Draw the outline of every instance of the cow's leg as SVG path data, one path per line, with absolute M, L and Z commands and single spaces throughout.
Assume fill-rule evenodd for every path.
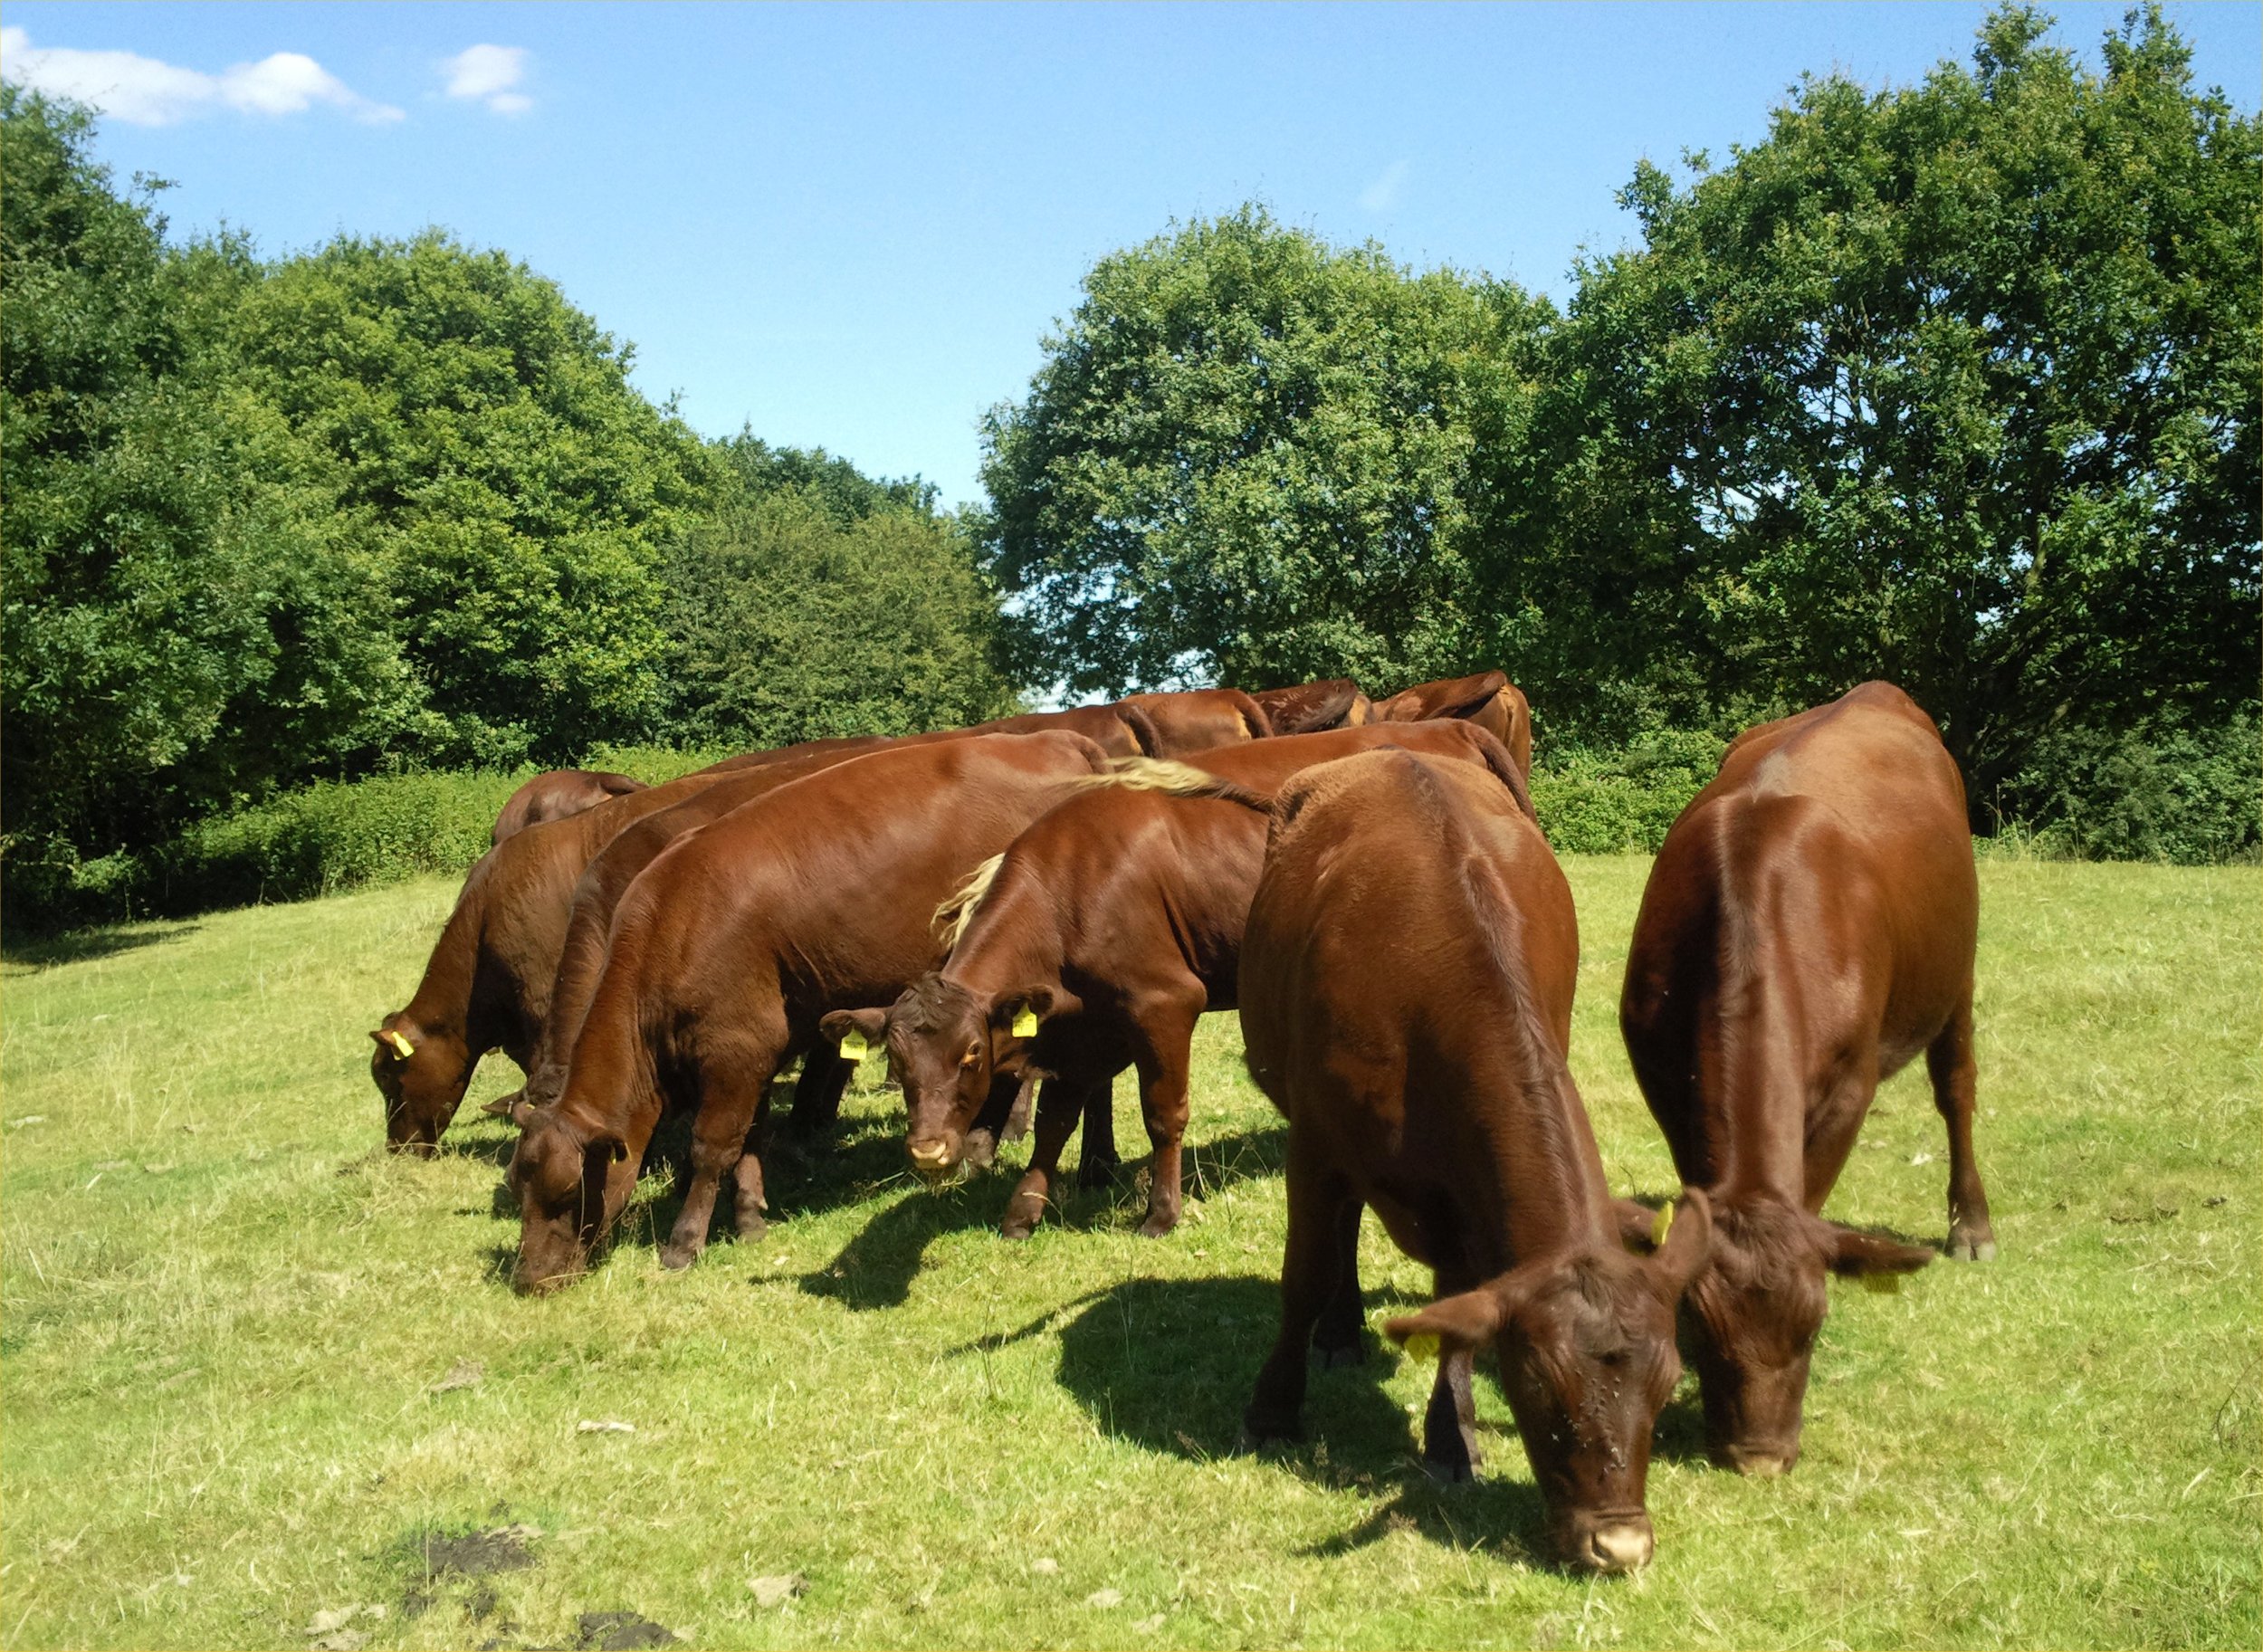
M 1986 1195 L 1977 1167 L 1971 1136 L 1976 1090 L 1976 1063 L 1973 1051 L 1971 989 L 1968 985 L 1956 1012 L 1927 1050 L 1927 1065 L 1936 1104 L 1947 1126 L 1950 1160 L 1948 1254 L 1952 1258 L 1985 1261 L 1994 1258 L 1996 1249 Z
M 1060 1156 L 1083 1109 L 1086 1109 L 1090 1081 L 1077 1082 L 1055 1076 L 1044 1082 L 1036 1104 L 1035 1141 L 1029 1166 L 1010 1197 L 1001 1227 L 1002 1236 L 1012 1240 L 1027 1238 L 1041 1218 L 1058 1171 Z
M 1092 1086 L 1084 1100 L 1084 1124 L 1077 1185 L 1086 1189 L 1108 1186 L 1122 1164 L 1114 1139 L 1112 1078 Z
M 1347 1198 L 1340 1213 L 1336 1236 L 1336 1271 L 1334 1289 L 1322 1310 L 1313 1337 L 1314 1350 L 1323 1369 L 1364 1363 L 1364 1313 L 1357 1265 L 1358 1240 L 1363 1208 L 1360 1200 Z
M 737 1228 L 745 1237 L 758 1237 L 767 1229 L 758 1136 L 767 1107 L 769 1084 L 778 1062 L 777 1050 L 759 1055 L 734 1051 L 730 1058 L 704 1063 L 691 1155 L 691 1174 L 683 1208 L 660 1258 L 664 1267 L 677 1270 L 690 1265 L 704 1248 L 722 1178 L 730 1174 L 735 1184 Z
M 836 1126 L 842 1097 L 855 1065 L 842 1058 L 821 1040 L 804 1055 L 802 1070 L 796 1084 L 793 1106 L 788 1127 L 790 1139 L 797 1145 L 815 1145 L 827 1139 Z
M 1248 1442 L 1302 1437 L 1301 1412 L 1306 1387 L 1308 1350 L 1314 1327 L 1336 1287 L 1342 1206 L 1358 1205 L 1342 1174 L 1298 1151 L 1294 1130 L 1287 1171 L 1288 1227 L 1282 1277 L 1283 1317 L 1278 1337 L 1256 1380 L 1252 1399 L 1245 1412 L 1245 1437 Z
M 1176 1003 L 1158 1001 L 1142 1006 L 1139 1017 L 1142 1045 L 1136 1057 L 1141 1094 L 1142 1114 L 1152 1149 L 1149 1209 L 1139 1233 L 1151 1238 L 1169 1233 L 1177 1224 L 1181 1211 L 1181 1144 L 1189 1115 L 1188 1095 L 1191 1038 L 1205 1001 L 1198 982 L 1191 998 Z
M 1443 1350 L 1425 1418 L 1423 1464 L 1430 1477 L 1448 1484 L 1470 1480 L 1484 1456 L 1476 1440 L 1472 1375 L 1475 1353 L 1467 1350 Z M 1440 1300 L 1474 1287 L 1474 1282 L 1441 1271 L 1434 1275 L 1434 1292 Z
M 1483 1456 L 1476 1440 L 1472 1378 L 1474 1354 L 1467 1349 L 1443 1351 L 1426 1417 L 1423 1465 L 1432 1477 L 1450 1484 L 1471 1479 Z
M 963 1162 L 973 1170 L 988 1170 L 994 1163 L 997 1149 L 1017 1103 L 1022 1086 L 1019 1081 L 1009 1075 L 995 1075 L 983 1106 L 964 1133 Z

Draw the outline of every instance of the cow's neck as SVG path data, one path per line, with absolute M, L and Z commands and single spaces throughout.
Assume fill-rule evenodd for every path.
M 1494 1142 L 1505 1197 L 1511 1261 L 1520 1264 L 1553 1251 L 1605 1248 L 1614 1245 L 1616 1216 L 1590 1123 L 1567 1065 L 1541 1036 L 1536 1014 L 1511 1018 L 1525 1025 L 1505 1028 L 1498 1054 L 1502 1063 Z
M 1059 986 L 1066 950 L 1056 905 L 1040 882 L 1027 876 L 1010 857 L 979 903 L 941 972 L 944 979 L 980 997 L 1016 990 L 1034 985 Z
M 1786 955 L 1781 927 L 1764 921 L 1746 924 L 1748 941 L 1724 926 L 1718 979 L 1699 1054 L 1702 1129 L 1714 1186 L 1732 1202 L 1771 1195 L 1797 1206 L 1804 1203 L 1807 1082 L 1812 1064 L 1802 998 L 1809 989 L 1825 989 L 1827 983 L 1809 982 L 1803 960 Z

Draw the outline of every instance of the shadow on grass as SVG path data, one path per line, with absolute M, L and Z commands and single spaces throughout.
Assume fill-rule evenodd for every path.
M 934 1190 L 919 1187 L 878 1212 L 827 1265 L 800 1278 L 806 1294 L 832 1297 L 857 1312 L 891 1307 L 905 1303 L 931 1242 L 947 1233 L 998 1226 L 1025 1165 L 1002 1160 L 990 1171 Z M 1209 1198 L 1235 1182 L 1276 1171 L 1285 1152 L 1286 1125 L 1274 1125 L 1188 1148 L 1182 1156 L 1182 1189 L 1194 1197 Z M 1077 1192 L 1075 1170 L 1065 1170 L 1059 1200 L 1047 1211 L 1047 1222 L 1076 1232 L 1115 1227 L 1126 1213 L 1119 1209 L 1118 1192 L 1141 1185 L 1126 1166 L 1112 1188 Z M 893 1179 L 911 1181 L 903 1168 L 901 1129 L 891 1124 L 883 1135 Z M 1156 1242 L 1166 1245 L 1184 1241 L 1176 1234 Z
M 1241 1451 L 1242 1411 L 1279 1324 L 1280 1289 L 1270 1278 L 1241 1276 L 1191 1280 L 1131 1280 L 1091 1293 L 1004 1341 L 1035 1335 L 1065 1313 L 1057 1380 L 1106 1434 L 1150 1450 L 1200 1463 Z M 1418 1425 L 1382 1387 L 1399 1357 L 1369 1336 L 1364 1365 L 1309 1371 L 1304 1443 L 1265 1447 L 1261 1458 L 1326 1490 L 1355 1490 L 1377 1505 L 1358 1525 L 1308 1550 L 1319 1556 L 1344 1554 L 1403 1529 L 1456 1547 L 1485 1542 L 1520 1552 L 1537 1565 L 1545 1552 L 1543 1509 L 1533 1485 L 1504 1477 L 1504 1457 L 1521 1461 L 1522 1447 L 1513 1432 L 1489 1435 L 1493 1475 L 1456 1486 L 1436 1485 L 1418 1465 Z
M 10 971 L 32 972 L 64 965 L 108 958 L 145 947 L 174 941 L 197 931 L 200 926 L 194 922 L 171 923 L 81 931 L 25 940 L 10 939 L 0 960 Z

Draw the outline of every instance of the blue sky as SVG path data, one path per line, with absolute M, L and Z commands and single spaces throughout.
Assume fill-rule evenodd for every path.
M 1050 323 L 1074 307 L 1081 274 L 1106 252 L 1250 198 L 1338 242 L 1377 238 L 1403 262 L 1504 274 L 1562 298 L 1579 249 L 1611 250 L 1632 234 L 1611 196 L 1640 159 L 1752 140 L 1801 71 L 1840 69 L 1870 84 L 1912 82 L 1943 58 L 1966 59 L 1984 6 L 1966 4 L 1364 5 L 119 5 L 10 0 L 0 62 L 9 75 L 98 86 L 108 107 L 99 152 L 114 167 L 177 180 L 164 202 L 178 233 L 234 223 L 271 253 L 311 246 L 339 232 L 402 235 L 433 223 L 521 258 L 638 350 L 637 382 L 711 435 L 750 425 L 769 441 L 825 447 L 878 474 L 923 473 L 953 502 L 976 497 L 981 412 L 1024 391 Z M 2263 95 L 2263 5 L 2188 0 L 2167 10 L 2195 47 L 2195 76 L 2251 111 Z M 2117 1 L 2054 6 L 2059 40 L 2089 52 L 2126 7 Z

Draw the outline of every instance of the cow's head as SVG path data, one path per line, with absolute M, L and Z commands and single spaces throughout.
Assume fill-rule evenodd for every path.
M 430 1156 L 460 1105 L 468 1085 L 472 1065 L 468 1047 L 461 1036 L 430 1033 L 405 1011 L 390 1015 L 369 1035 L 375 1046 L 369 1070 L 384 1101 L 387 1145 L 392 1151 Z
M 627 1145 L 616 1132 L 588 1129 L 554 1108 L 533 1108 L 521 1102 L 513 1113 L 522 1131 L 508 1171 L 509 1185 L 520 1201 L 522 1234 L 513 1275 L 513 1286 L 523 1294 L 544 1294 L 569 1284 L 584 1271 L 606 1220 L 607 1186 L 613 1167 L 629 1158 Z
M 1037 985 L 1002 994 L 979 994 L 931 972 L 913 983 L 890 1008 L 830 1012 L 819 1023 L 823 1036 L 839 1044 L 853 1038 L 886 1052 L 892 1074 L 902 1087 L 908 1116 L 907 1149 L 914 1168 L 931 1179 L 954 1172 L 967 1153 L 967 1135 L 991 1096 L 994 1077 L 1019 1074 L 1042 1020 L 1055 1001 L 1050 988 Z
M 1675 1341 L 1676 1303 L 1706 1259 L 1712 1224 L 1705 1197 L 1691 1189 L 1656 1254 L 1640 1257 L 1618 1247 L 1541 1257 L 1483 1285 L 1386 1324 L 1387 1334 L 1411 1349 L 1477 1350 L 1490 1342 L 1497 1351 L 1503 1382 L 1545 1504 L 1552 1546 L 1564 1565 L 1594 1572 L 1629 1571 L 1648 1562 L 1655 1546 L 1644 1496 L 1653 1428 L 1681 1372 Z
M 1803 1401 L 1814 1344 L 1827 1311 L 1826 1273 L 1886 1282 L 1931 1262 L 1934 1252 L 1841 1227 L 1772 1195 L 1717 1203 L 1710 1265 L 1693 1282 L 1686 1301 L 1693 1360 L 1697 1369 L 1709 1450 L 1716 1462 L 1743 1473 L 1771 1476 L 1790 1470 L 1800 1454 Z

